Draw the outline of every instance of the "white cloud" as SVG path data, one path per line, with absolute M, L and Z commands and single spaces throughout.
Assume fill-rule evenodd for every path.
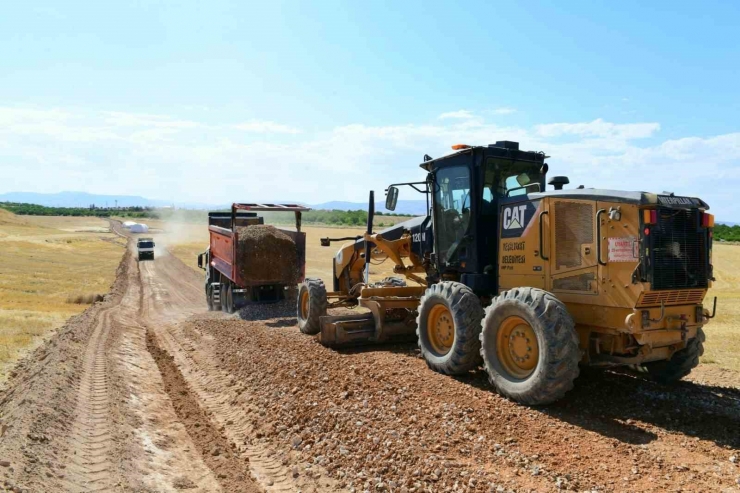
M 591 137 L 605 137 L 621 139 L 634 139 L 650 137 L 661 128 L 658 123 L 641 123 L 619 124 L 610 123 L 601 119 L 597 119 L 591 122 L 581 123 L 556 123 L 540 125 L 535 127 L 538 134 L 544 137 L 556 137 L 566 135 L 571 135 Z
M 473 113 L 467 110 L 457 110 L 459 111 L 446 112 L 439 115 L 438 119 L 442 120 L 451 119 L 470 119 L 477 118 Z
M 188 120 L 181 120 L 170 118 L 169 116 L 146 114 L 138 114 L 122 112 L 106 112 L 107 117 L 104 122 L 114 126 L 137 127 L 177 128 L 181 129 L 190 128 L 194 128 L 202 126 L 196 122 Z
M 514 108 L 508 107 L 500 107 L 493 110 L 494 115 L 495 114 L 502 115 L 512 114 L 518 111 Z
M 0 108 L 0 192 L 82 190 L 101 193 L 130 193 L 177 202 L 207 202 L 221 204 L 236 200 L 292 200 L 316 203 L 332 199 L 364 201 L 370 188 L 379 191 L 392 182 L 417 181 L 425 176 L 418 166 L 424 154 L 437 157 L 451 152 L 451 144 L 485 145 L 500 140 L 516 140 L 524 150 L 545 151 L 550 157 L 551 173 L 569 175 L 573 186 L 674 192 L 699 196 L 708 201 L 720 220 L 740 221 L 732 190 L 740 188 L 740 132 L 703 138 L 689 137 L 659 141 L 659 123 L 570 122 L 543 124 L 528 128 L 492 124 L 479 117 L 436 119 L 430 123 L 371 127 L 360 122 L 318 132 L 300 132 L 297 127 L 258 120 L 236 125 L 230 123 L 210 124 L 167 116 L 110 112 L 100 113 L 63 109 Z M 404 189 L 403 199 L 421 198 Z
M 301 130 L 295 127 L 290 126 L 269 121 L 251 121 L 249 122 L 242 123 L 232 126 L 236 129 L 247 132 L 260 133 L 264 134 L 268 133 L 289 134 L 297 134 L 301 133 Z

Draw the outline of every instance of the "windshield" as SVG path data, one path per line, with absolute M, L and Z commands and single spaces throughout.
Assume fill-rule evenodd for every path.
M 139 248 L 152 248 L 154 247 L 154 243 L 152 242 L 140 242 L 138 245 Z
M 486 205 L 493 202 L 494 197 L 508 197 L 540 192 L 541 164 L 500 158 L 490 158 L 486 161 L 485 168 L 483 192 L 483 210 L 485 215 L 487 210 Z M 492 209 L 490 213 L 496 213 Z
M 447 262 L 452 258 L 458 246 L 467 232 L 470 220 L 471 199 L 470 194 L 470 176 L 467 166 L 457 166 L 453 167 L 440 169 L 436 174 L 435 199 L 435 233 L 437 240 L 437 252 L 440 259 Z

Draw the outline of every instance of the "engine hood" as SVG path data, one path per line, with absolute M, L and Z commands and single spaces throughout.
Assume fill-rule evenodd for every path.
M 534 200 L 548 197 L 567 198 L 583 200 L 590 200 L 616 202 L 640 205 L 655 205 L 680 208 L 697 208 L 703 210 L 708 210 L 710 205 L 698 198 L 646 192 L 625 191 L 602 189 L 569 189 L 567 190 L 556 190 L 539 193 L 528 194 L 528 198 Z

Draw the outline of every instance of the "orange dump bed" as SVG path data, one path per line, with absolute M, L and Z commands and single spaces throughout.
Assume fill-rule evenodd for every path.
M 245 287 L 260 284 L 280 284 L 282 280 L 278 279 L 271 282 L 263 281 L 256 283 L 242 279 L 238 263 L 239 259 L 237 253 L 238 235 L 237 228 L 253 225 L 263 224 L 263 218 L 255 213 L 261 211 L 291 211 L 295 213 L 296 221 L 296 229 L 277 228 L 283 233 L 292 238 L 296 245 L 297 271 L 299 275 L 297 282 L 303 282 L 305 275 L 306 241 L 306 234 L 300 231 L 300 221 L 301 213 L 310 209 L 294 204 L 233 204 L 231 212 L 209 213 L 210 256 L 211 265 L 222 274 L 240 287 Z

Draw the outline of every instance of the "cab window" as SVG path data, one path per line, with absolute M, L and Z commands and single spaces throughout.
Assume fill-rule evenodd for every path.
M 483 205 L 483 212 L 486 213 L 486 206 L 497 197 L 508 197 L 533 193 L 541 191 L 540 186 L 541 177 L 539 164 L 499 158 L 489 158 L 485 165 L 483 189 L 482 193 Z
M 435 233 L 437 240 L 437 251 L 439 258 L 446 262 L 453 258 L 454 254 L 467 232 L 469 226 L 471 202 L 470 191 L 470 174 L 467 166 L 457 166 L 440 169 L 436 174 L 435 205 Z

